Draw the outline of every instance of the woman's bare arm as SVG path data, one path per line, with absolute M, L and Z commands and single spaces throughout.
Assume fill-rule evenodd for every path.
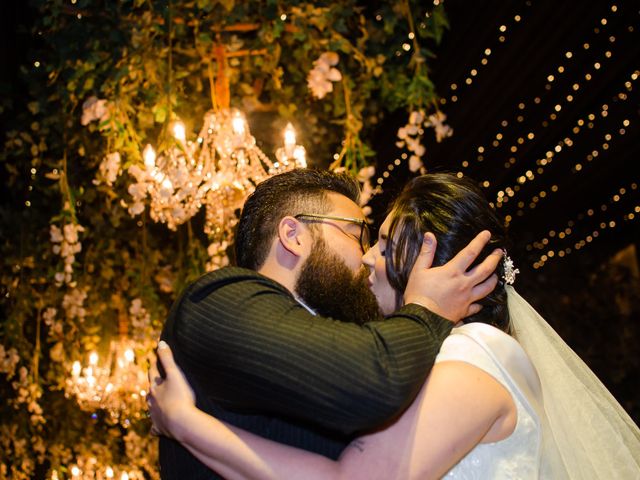
M 273 480 L 305 478 L 309 480 L 338 478 L 339 464 L 325 457 L 274 442 L 222 423 L 192 406 L 176 417 L 181 426 L 172 429 L 176 438 L 195 456 L 203 463 L 228 480 Z
M 345 451 L 340 461 L 336 462 L 319 455 L 283 445 L 226 425 L 196 408 L 189 388 L 167 348 L 160 348 L 158 353 L 167 373 L 166 379 L 158 385 L 152 382 L 152 418 L 157 429 L 177 439 L 206 465 L 230 480 L 262 480 L 303 478 L 307 480 L 335 479 L 438 478 L 444 474 L 477 444 L 484 440 L 496 441 L 509 435 L 515 425 L 515 407 L 509 393 L 492 377 L 478 368 L 463 362 L 443 362 L 436 365 L 415 402 L 396 423 L 382 431 L 362 437 Z M 152 379 L 157 374 L 152 370 Z
M 229 480 L 274 480 L 303 478 L 308 480 L 337 478 L 339 464 L 325 457 L 271 441 L 226 424 L 203 412 L 195 406 L 195 397 L 184 376 L 175 363 L 170 349 L 166 343 L 160 342 L 157 352 L 165 370 L 166 377 L 163 381 L 156 366 L 152 366 L 149 373 L 151 393 L 148 400 L 153 424 L 152 432 L 174 438 L 181 443 L 204 464 Z
M 510 394 L 497 380 L 479 368 L 460 360 L 437 363 L 419 395 L 410 408 L 392 425 L 384 430 L 360 438 L 357 447 L 346 450 L 340 460 L 341 471 L 347 479 L 354 471 L 363 478 L 382 478 L 423 479 L 440 478 L 479 443 L 504 439 L 512 433 L 516 420 L 516 409 Z

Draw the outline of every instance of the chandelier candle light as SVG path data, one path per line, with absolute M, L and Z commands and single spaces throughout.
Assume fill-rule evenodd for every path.
M 212 97 L 213 109 L 205 113 L 203 125 L 195 141 L 188 139 L 184 124 L 177 120 L 170 126 L 173 138 L 170 147 L 158 154 L 149 143 L 143 150 L 144 166 L 134 165 L 129 168 L 129 172 L 137 181 L 128 187 L 134 201 L 128 208 L 131 215 L 140 214 L 144 209 L 144 201 L 149 198 L 151 219 L 164 223 L 173 230 L 196 214 L 202 206 L 206 206 L 205 232 L 219 241 L 229 237 L 237 220 L 235 213 L 257 184 L 270 176 L 295 168 L 306 167 L 306 153 L 304 147 L 296 144 L 296 133 L 290 122 L 284 130 L 284 146 L 276 150 L 276 161 L 272 161 L 260 149 L 250 131 L 244 114 L 238 110 L 229 106 L 229 83 L 226 73 L 226 56 L 224 46 L 218 45 L 214 50 L 218 66 L 215 83 L 211 72 Z
M 88 365 L 83 367 L 79 360 L 72 363 L 71 376 L 66 379 L 66 396 L 75 395 L 82 410 L 94 412 L 99 409 L 105 410 L 109 415 L 109 419 L 114 423 L 120 423 L 126 427 L 134 420 L 141 419 L 146 407 L 145 402 L 147 394 L 147 376 L 142 366 L 142 358 L 136 358 L 137 343 L 127 337 L 127 330 L 126 317 L 121 315 L 119 321 L 119 338 L 110 342 L 109 351 L 104 362 L 100 362 L 99 354 L 95 351 L 89 352 Z
M 155 221 L 165 223 L 173 230 L 196 214 L 203 205 L 207 205 L 207 216 L 206 233 L 215 233 L 225 222 L 233 217 L 233 213 L 260 182 L 269 176 L 294 168 L 307 166 L 305 148 L 296 144 L 296 135 L 292 125 L 288 124 L 285 130 L 285 145 L 276 152 L 277 161 L 273 162 L 257 147 L 255 138 L 250 133 L 244 116 L 238 109 L 224 109 L 216 112 L 211 110 L 205 115 L 203 127 L 195 141 L 187 140 L 184 124 L 178 121 L 173 124 L 172 130 L 175 141 L 171 147 L 158 155 L 149 143 L 143 151 L 144 168 L 135 164 L 129 168 L 129 172 L 137 181 L 129 186 L 129 193 L 134 197 L 134 203 L 128 207 L 133 216 L 143 211 L 142 199 L 149 198 L 151 218 Z

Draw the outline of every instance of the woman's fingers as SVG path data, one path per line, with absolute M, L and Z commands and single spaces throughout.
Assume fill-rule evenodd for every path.
M 460 271 L 465 272 L 473 263 L 491 238 L 491 233 L 485 229 L 477 235 L 472 241 L 459 252 L 455 256 L 449 263 L 455 266 Z
M 469 316 L 474 315 L 478 313 L 483 309 L 482 305 L 475 303 L 469 306 L 466 316 Z
M 152 382 L 152 379 L 154 379 L 161 376 L 160 375 L 157 366 L 157 361 L 153 362 L 152 362 L 149 368 L 148 374 L 150 386 L 156 382 Z
M 151 402 L 156 389 L 163 381 L 158 369 L 156 361 L 151 362 L 148 373 L 149 389 L 149 394 L 147 398 L 147 403 L 151 408 Z
M 150 366 L 148 375 L 149 379 L 150 391 L 153 393 L 155 385 L 159 385 L 163 382 L 163 378 L 158 367 L 158 361 L 161 361 L 161 366 L 166 375 L 169 370 L 173 371 L 177 368 L 170 348 L 166 342 L 161 340 L 158 344 L 156 351 L 157 359 Z
M 471 291 L 471 301 L 475 302 L 484 298 L 492 292 L 495 288 L 498 282 L 498 278 L 497 274 L 493 273 L 486 279 L 482 282 L 474 286 Z
M 157 366 L 157 375 L 153 378 L 154 382 L 157 386 L 152 385 L 152 393 L 162 391 L 163 396 L 167 402 L 178 401 L 189 401 L 189 403 L 195 403 L 195 396 L 184 374 L 180 368 L 176 363 L 170 347 L 166 342 L 160 341 L 156 350 L 159 363 Z M 163 369 L 164 371 L 164 380 L 161 375 Z
M 171 350 L 169 346 L 165 341 L 161 340 L 158 344 L 157 349 L 157 353 L 158 357 L 162 364 L 162 366 L 167 374 L 169 370 L 175 370 L 177 367 L 175 363 L 173 355 Z
M 502 249 L 495 249 L 491 254 L 486 257 L 483 261 L 468 272 L 467 275 L 475 284 L 479 284 L 488 279 L 495 271 L 500 262 L 504 258 L 504 253 Z

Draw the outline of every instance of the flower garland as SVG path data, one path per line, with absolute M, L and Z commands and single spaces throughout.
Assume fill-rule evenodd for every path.
M 55 273 L 54 279 L 58 288 L 64 284 L 74 287 L 77 283 L 73 281 L 73 265 L 76 259 L 74 256 L 82 250 L 82 246 L 79 240 L 79 234 L 85 231 L 84 227 L 78 224 L 68 223 L 63 225 L 62 231 L 56 224 L 50 224 L 50 240 L 53 244 L 52 249 L 53 253 L 60 256 L 63 260 L 64 265 L 63 270 Z

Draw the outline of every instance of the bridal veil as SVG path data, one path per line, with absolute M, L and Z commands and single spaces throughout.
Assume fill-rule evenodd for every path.
M 511 286 L 507 284 L 508 306 L 514 335 L 526 352 L 535 367 L 541 382 L 544 404 L 542 416 L 542 478 L 559 479 L 640 479 L 640 429 L 590 369 L 571 349 L 552 328 Z

